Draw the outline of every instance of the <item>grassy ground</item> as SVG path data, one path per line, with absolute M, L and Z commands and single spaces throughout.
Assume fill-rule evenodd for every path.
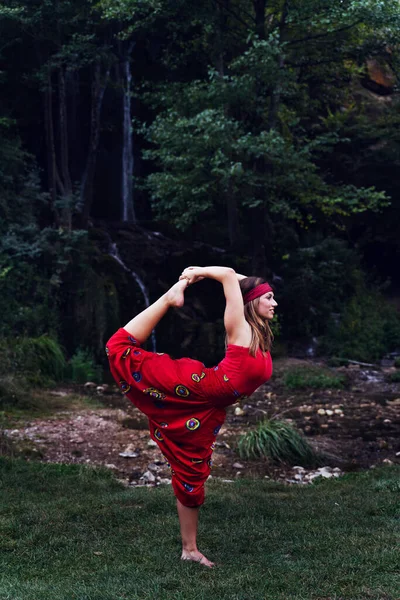
M 301 487 L 291 487 L 267 481 L 238 481 L 233 484 L 210 481 L 207 502 L 201 514 L 200 547 L 218 566 L 212 570 L 178 560 L 180 547 L 177 521 L 171 488 L 123 489 L 109 472 L 78 466 L 32 463 L 0 458 L 0 600 L 13 600 L 336 600 L 398 600 L 400 596 L 399 558 L 398 552 L 399 522 L 400 468 L 393 466 Z

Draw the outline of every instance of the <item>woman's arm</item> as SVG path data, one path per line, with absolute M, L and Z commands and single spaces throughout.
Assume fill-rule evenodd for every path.
M 183 271 L 181 278 L 186 278 L 190 284 L 205 278 L 213 279 L 222 283 L 226 302 L 226 306 L 224 316 L 224 323 L 228 339 L 228 343 L 246 346 L 250 345 L 251 337 L 251 332 L 250 327 L 244 317 L 243 299 L 239 284 L 239 278 L 235 271 L 231 268 L 227 267 L 212 266 L 210 267 L 189 267 Z

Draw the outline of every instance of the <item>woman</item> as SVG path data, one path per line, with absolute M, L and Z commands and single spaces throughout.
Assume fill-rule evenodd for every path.
M 271 286 L 258 277 L 247 278 L 226 267 L 189 267 L 183 271 L 179 280 L 171 289 L 112 336 L 106 347 L 111 371 L 121 390 L 149 419 L 150 434 L 171 466 L 173 490 L 176 496 L 182 540 L 182 559 L 195 561 L 209 567 L 214 566 L 197 548 L 198 509 L 204 501 L 204 484 L 210 473 L 211 457 L 216 436 L 226 417 L 225 408 L 252 393 L 272 375 L 272 361 L 269 353 L 272 337 L 268 323 L 273 317 L 276 304 Z M 143 350 L 141 346 L 170 307 L 181 307 L 184 303 L 184 292 L 187 286 L 205 278 L 214 279 L 222 284 L 226 301 L 224 320 L 227 346 L 225 358 L 214 368 L 207 368 L 199 361 L 187 358 L 174 360 L 166 354 L 153 353 Z

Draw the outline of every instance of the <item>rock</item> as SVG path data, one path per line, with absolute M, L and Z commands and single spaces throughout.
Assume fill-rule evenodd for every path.
M 393 422 L 389 419 L 385 419 L 383 422 L 384 424 L 388 424 L 387 425 L 392 423 Z
M 388 401 L 387 404 L 391 406 L 396 406 L 400 405 L 400 398 L 397 398 L 391 401 Z
M 321 415 L 322 416 L 326 414 L 326 413 L 325 409 L 321 409 L 323 408 L 319 409 L 318 408 L 317 414 Z
M 172 480 L 168 478 L 159 478 L 158 483 L 161 485 L 170 485 L 172 484 Z
M 334 414 L 333 410 L 328 409 L 327 408 L 326 413 L 328 416 L 332 416 Z
M 235 416 L 244 416 L 246 414 L 244 410 L 240 407 L 239 406 L 235 408 L 234 412 Z
M 334 412 L 336 414 L 341 415 L 343 414 L 343 410 L 341 409 L 335 409 Z
M 150 471 L 148 469 L 140 478 L 140 480 L 142 480 L 145 482 L 150 483 L 154 483 L 156 479 L 154 474 Z
M 393 465 L 394 464 L 392 460 L 391 462 L 391 460 L 386 458 L 386 459 L 383 460 L 382 463 L 390 465 Z
M 150 439 L 147 444 L 148 447 L 157 447 L 157 443 L 154 440 Z
M 117 470 L 118 470 L 118 467 L 115 465 L 111 463 L 106 463 L 105 466 L 106 467 L 110 469 Z
M 85 390 L 90 391 L 92 391 L 97 388 L 97 384 L 93 382 L 89 381 L 84 384 L 84 386 Z
M 100 385 L 96 387 L 96 392 L 101 395 L 102 394 L 105 392 L 105 388 L 101 385 Z
M 129 452 L 123 451 L 125 452 L 119 453 L 120 458 L 121 457 L 128 458 L 136 458 L 140 455 L 138 453 L 134 452 Z
M 154 462 L 149 464 L 148 465 L 148 470 L 152 471 L 157 472 L 160 470 L 160 467 L 156 464 Z
M 397 452 L 396 455 L 396 457 L 400 457 L 400 452 Z
M 394 359 L 389 359 L 385 358 L 380 361 L 380 366 L 385 368 L 394 366 L 395 362 Z
M 305 469 L 305 468 L 301 466 L 293 466 L 293 467 L 294 470 L 303 471 L 304 473 Z
M 325 424 L 321 424 L 320 427 L 322 429 L 328 429 L 329 427 L 329 426 L 326 422 Z
M 232 465 L 234 469 L 244 469 L 245 467 L 241 463 L 237 462 L 236 462 Z

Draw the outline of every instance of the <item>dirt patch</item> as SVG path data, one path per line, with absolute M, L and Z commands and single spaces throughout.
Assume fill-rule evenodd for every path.
M 213 457 L 213 476 L 230 480 L 241 476 L 264 477 L 292 481 L 296 473 L 292 467 L 271 464 L 266 461 L 246 461 L 239 459 L 235 451 L 235 443 L 240 434 L 250 429 L 259 419 L 277 415 L 292 422 L 300 429 L 315 448 L 324 453 L 326 465 L 345 471 L 364 469 L 388 461 L 400 463 L 400 384 L 388 383 L 388 369 L 366 369 L 355 366 L 334 370 L 345 375 L 347 380 L 347 389 L 291 391 L 283 388 L 282 375 L 288 367 L 311 364 L 304 361 L 277 361 L 273 380 L 261 388 L 238 409 L 238 404 L 228 408 L 226 422 L 218 437 Z M 157 478 L 167 483 L 170 473 L 161 453 L 150 439 L 147 428 L 147 419 L 125 398 L 116 393 L 98 397 L 103 407 L 94 409 L 89 408 L 57 413 L 48 418 L 35 419 L 23 425 L 19 422 L 5 432 L 9 440 L 28 458 L 38 457 L 41 461 L 101 465 L 114 470 L 118 478 L 134 484 L 154 483 Z

